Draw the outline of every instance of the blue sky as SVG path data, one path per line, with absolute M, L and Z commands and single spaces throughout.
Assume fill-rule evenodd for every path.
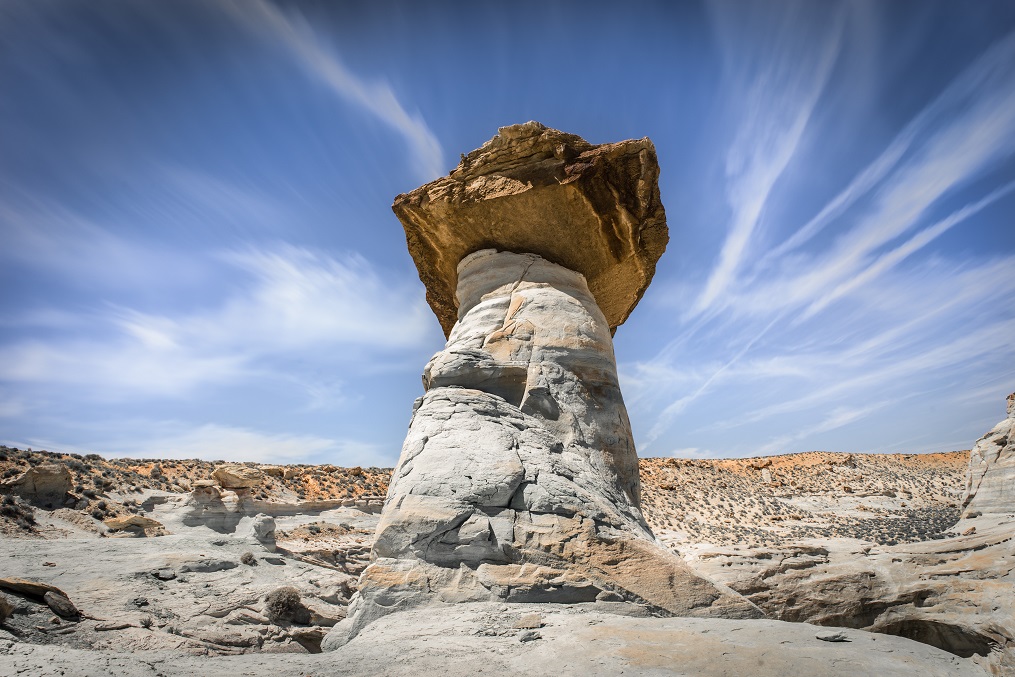
M 426 360 L 444 344 L 390 206 L 392 198 L 444 173 L 503 126 L 534 119 L 598 143 L 648 135 L 657 147 L 671 240 L 648 294 L 615 338 L 621 378 L 641 456 L 743 456 L 812 450 L 920 452 L 965 449 L 1004 415 L 1004 396 L 1015 389 L 1015 9 L 1011 2 L 394 3 L 226 1 L 114 2 L 0 1 L 0 441 L 20 446 L 111 455 L 394 465 Z

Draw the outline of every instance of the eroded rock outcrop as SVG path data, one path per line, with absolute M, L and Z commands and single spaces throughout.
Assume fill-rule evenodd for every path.
M 37 505 L 53 508 L 62 506 L 68 497 L 68 493 L 72 487 L 72 476 L 66 466 L 58 463 L 40 465 L 30 468 L 14 479 L 4 483 L 0 484 L 0 492 L 16 494 Z
M 977 442 L 971 453 L 964 513 L 956 526 L 923 542 L 884 546 L 851 539 L 809 539 L 781 549 L 742 549 L 710 554 L 691 563 L 696 570 L 721 580 L 747 597 L 774 619 L 860 629 L 910 638 L 974 660 L 993 675 L 1015 675 L 1015 447 L 1013 443 L 1015 396 L 1008 396 L 1008 417 Z
M 599 145 L 590 144 L 580 137 L 530 122 L 501 128 L 497 136 L 466 156 L 451 174 L 394 199 L 393 209 L 404 226 L 408 247 L 427 291 L 427 300 L 448 336 L 458 318 L 456 294 L 458 263 L 469 254 L 487 248 L 538 255 L 586 276 L 587 284 L 611 329 L 621 325 L 645 292 L 669 238 L 658 187 L 659 168 L 653 143 L 646 138 Z
M 264 474 L 260 469 L 252 467 L 236 464 L 219 466 L 211 475 L 223 488 L 230 489 L 247 489 L 259 486 L 263 482 Z
M 1015 392 L 1007 397 L 1007 417 L 977 441 L 971 452 L 966 485 L 966 493 L 963 501 L 964 515 L 979 514 L 1015 514 Z
M 667 237 L 656 181 L 658 170 L 650 141 L 597 146 L 530 122 L 507 129 L 464 160 L 452 174 L 394 201 L 430 302 L 448 334 L 447 347 L 432 358 L 423 372 L 424 397 L 418 399 L 378 527 L 370 565 L 364 572 L 349 616 L 329 637 L 324 647 L 335 648 L 385 613 L 424 604 L 483 601 L 636 603 L 656 613 L 695 616 L 757 617 L 761 612 L 740 595 L 695 573 L 655 540 L 641 513 L 637 457 L 616 371 L 611 332 L 626 318 L 647 286 Z

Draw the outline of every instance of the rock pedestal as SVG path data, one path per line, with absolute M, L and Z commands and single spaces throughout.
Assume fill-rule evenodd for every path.
M 977 441 L 971 452 L 963 507 L 965 516 L 977 513 L 984 514 L 1015 514 L 1015 392 L 1007 396 L 1007 417 Z
M 371 564 L 365 570 L 348 618 L 329 637 L 326 648 L 339 646 L 369 622 L 391 611 L 429 604 L 481 601 L 635 603 L 652 613 L 699 616 L 754 617 L 761 613 L 741 596 L 698 575 L 656 541 L 641 514 L 637 455 L 617 376 L 611 335 L 647 287 L 658 252 L 647 247 L 666 235 L 655 180 L 658 171 L 649 141 L 632 142 L 635 172 L 617 168 L 605 153 L 575 137 L 531 123 L 509 129 L 462 162 L 457 173 L 416 191 L 418 220 L 401 212 L 415 260 L 431 292 L 453 279 L 457 321 L 450 330 L 446 347 L 429 361 L 422 376 L 426 394 L 417 401 L 377 530 Z M 577 175 L 601 164 L 572 196 L 599 196 L 593 208 L 571 206 L 551 185 L 539 183 L 569 161 L 581 166 L 580 153 L 549 143 L 561 139 L 591 154 Z M 496 247 L 475 249 L 475 228 L 453 215 L 472 209 L 499 223 L 477 241 L 528 237 L 534 251 L 509 252 Z M 457 247 L 469 247 L 450 274 L 432 254 Z M 563 266 L 553 253 L 584 247 L 590 255 Z M 624 204 L 624 195 L 646 195 L 639 220 Z M 412 247 L 421 235 L 455 244 L 446 248 Z M 515 191 L 485 192 L 481 187 L 499 184 L 509 170 Z M 542 202 L 551 228 L 545 228 L 528 206 Z M 593 292 L 583 268 L 598 276 L 599 293 Z M 615 260 L 612 292 L 604 261 Z M 600 307 L 600 297 L 612 303 L 612 320 Z M 560 227 L 567 222 L 575 228 L 563 242 Z M 429 222 L 430 214 L 445 215 L 438 228 Z M 626 223 L 604 239 L 603 227 Z M 432 204 L 442 189 L 448 204 Z M 650 234 L 640 240 L 642 225 L 650 225 Z M 483 149 L 497 161 L 484 161 Z M 518 198 L 524 209 L 511 211 Z

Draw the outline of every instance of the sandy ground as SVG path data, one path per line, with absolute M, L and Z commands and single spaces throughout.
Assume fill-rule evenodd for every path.
M 108 460 L 5 449 L 0 449 L 0 476 L 14 477 L 35 464 L 60 462 L 73 472 L 72 505 L 46 510 L 17 498 L 0 511 L 0 577 L 19 577 L 53 585 L 63 590 L 85 616 L 72 620 L 57 617 L 39 597 L 4 591 L 16 609 L 0 630 L 0 675 L 136 675 L 219 674 L 281 675 L 416 674 L 473 675 L 513 669 L 535 674 L 830 674 L 984 674 L 973 662 L 909 639 L 848 630 L 848 642 L 824 642 L 814 636 L 823 629 L 800 623 L 723 621 L 631 617 L 638 609 L 583 605 L 570 606 L 466 605 L 399 613 L 378 621 L 336 654 L 315 654 L 326 631 L 344 617 L 359 574 L 368 562 L 379 497 L 386 489 L 389 469 L 322 466 L 262 466 L 264 483 L 239 495 L 224 491 L 225 508 L 195 521 L 189 502 L 196 482 L 209 479 L 216 464 L 197 461 Z M 643 459 L 642 468 L 644 514 L 660 539 L 691 563 L 733 561 L 759 549 L 782 551 L 807 538 L 890 547 L 895 543 L 934 542 L 956 519 L 967 454 L 869 456 L 817 453 L 742 460 Z M 267 618 L 265 595 L 283 585 L 294 586 L 310 615 L 299 622 Z M 163 525 L 132 538 L 110 531 L 102 520 L 135 514 L 156 520 Z M 275 543 L 256 539 L 253 528 L 257 514 L 275 519 Z M 515 628 L 520 616 L 539 613 L 538 628 Z M 539 635 L 522 641 L 524 631 Z
M 827 642 L 816 638 L 828 629 L 774 621 L 739 621 L 629 617 L 599 612 L 580 606 L 470 604 L 392 614 L 376 622 L 340 651 L 312 656 L 257 654 L 209 658 L 155 652 L 138 655 L 66 650 L 0 641 L 0 675 L 77 676 L 108 675 L 272 675 L 276 676 L 371 675 L 441 675 L 446 677 L 511 674 L 540 675 L 765 675 L 894 676 L 983 675 L 976 667 L 948 653 L 905 639 L 850 630 L 844 632 L 845 642 Z

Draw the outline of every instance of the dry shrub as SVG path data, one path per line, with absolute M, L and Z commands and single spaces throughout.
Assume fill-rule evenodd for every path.
M 267 617 L 275 623 L 284 622 L 299 621 L 306 613 L 306 609 L 301 602 L 299 590 L 291 586 L 283 586 L 272 591 L 266 596 L 264 609 Z

